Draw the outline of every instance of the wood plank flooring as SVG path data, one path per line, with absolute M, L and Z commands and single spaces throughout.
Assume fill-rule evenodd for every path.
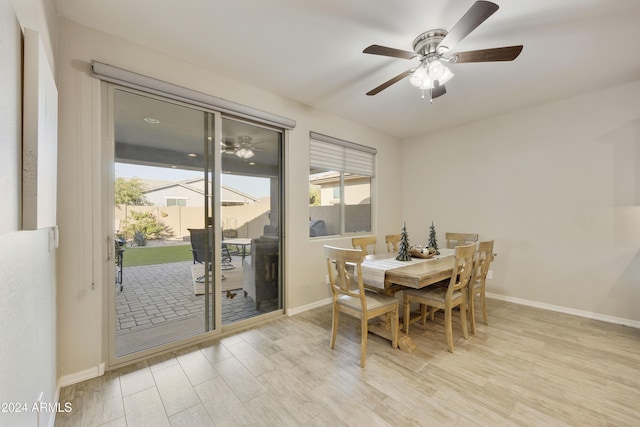
M 335 350 L 329 350 L 331 313 L 329 305 L 292 317 L 282 318 L 208 343 L 109 372 L 101 377 L 64 388 L 59 401 L 72 403 L 73 412 L 57 414 L 55 426 L 232 426 L 251 425 L 274 426 L 368 426 L 640 426 L 640 330 L 495 300 L 488 300 L 489 326 L 478 321 L 478 333 L 464 341 L 459 323 L 454 324 L 455 353 L 447 352 L 442 313 L 426 325 L 413 324 L 410 333 L 419 350 L 411 354 L 392 349 L 389 342 L 370 334 L 366 369 L 359 368 L 359 324 L 347 316 L 342 316 Z

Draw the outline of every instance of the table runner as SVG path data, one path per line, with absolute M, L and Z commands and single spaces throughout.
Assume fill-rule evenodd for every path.
M 455 251 L 454 249 L 440 249 L 440 254 L 428 259 L 420 258 L 412 258 L 411 261 L 399 261 L 395 259 L 396 254 L 389 254 L 389 258 L 373 260 L 365 260 L 362 264 L 363 283 L 375 288 L 384 289 L 384 283 L 386 271 L 404 267 L 409 265 L 441 258 L 453 255 Z

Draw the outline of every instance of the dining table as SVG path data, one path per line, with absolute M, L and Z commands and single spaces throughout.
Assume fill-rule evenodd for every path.
M 392 295 L 399 291 L 408 288 L 419 289 L 439 282 L 450 277 L 454 266 L 455 249 L 440 249 L 438 254 L 430 258 L 412 257 L 410 261 L 399 261 L 395 259 L 397 254 L 391 253 L 367 255 L 362 263 L 363 279 L 365 286 L 387 295 Z
M 251 238 L 228 238 L 230 239 L 225 239 L 221 242 L 225 245 L 231 245 L 236 246 L 239 250 L 239 251 L 243 261 L 248 254 L 247 248 L 251 246 Z
M 413 258 L 409 261 L 399 261 L 395 259 L 398 254 L 392 253 L 367 255 L 361 265 L 364 285 L 369 289 L 387 295 L 392 295 L 407 288 L 418 289 L 435 284 L 451 277 L 455 263 L 455 249 L 440 249 L 439 254 L 429 258 Z M 371 325 L 368 330 L 386 338 L 391 336 L 390 318 L 382 324 Z M 417 348 L 409 336 L 399 332 L 398 344 L 401 350 L 411 353 Z

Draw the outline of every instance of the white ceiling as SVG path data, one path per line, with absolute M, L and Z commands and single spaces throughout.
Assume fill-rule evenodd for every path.
M 456 76 L 447 84 L 447 94 L 430 103 L 420 98 L 420 91 L 404 80 L 370 98 L 365 93 L 418 62 L 363 54 L 362 50 L 369 45 L 377 44 L 410 51 L 414 38 L 424 31 L 436 28 L 450 29 L 472 4 L 474 0 L 224 0 L 184 0 L 168 2 L 153 0 L 112 0 L 106 1 L 54 0 L 59 15 L 100 30 L 317 108 L 325 110 L 401 138 L 408 137 L 521 108 L 640 79 L 640 0 L 497 0 L 500 9 L 459 44 L 455 50 L 462 51 L 522 44 L 525 50 L 514 62 L 456 64 L 450 67 Z

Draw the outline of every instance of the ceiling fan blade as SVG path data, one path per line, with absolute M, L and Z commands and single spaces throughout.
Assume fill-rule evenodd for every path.
M 431 99 L 434 99 L 443 95 L 447 92 L 446 91 L 445 85 L 436 85 L 431 91 Z
M 370 91 L 366 93 L 366 95 L 371 96 L 375 95 L 383 90 L 399 81 L 408 76 L 414 71 L 414 69 L 410 69 L 410 70 L 405 71 L 375 88 Z
M 438 46 L 446 46 L 451 50 L 455 46 L 476 28 L 498 10 L 499 6 L 494 3 L 487 1 L 476 1 L 460 20 L 455 25 L 448 33 Z
M 414 52 L 411 52 L 388 47 L 377 45 L 371 45 L 363 50 L 363 53 L 379 55 L 398 58 L 407 59 L 412 59 L 418 55 Z
M 451 55 L 451 63 L 489 62 L 500 61 L 511 61 L 517 58 L 523 49 L 523 45 L 515 45 L 517 46 L 512 46 L 463 52 L 459 52 Z

